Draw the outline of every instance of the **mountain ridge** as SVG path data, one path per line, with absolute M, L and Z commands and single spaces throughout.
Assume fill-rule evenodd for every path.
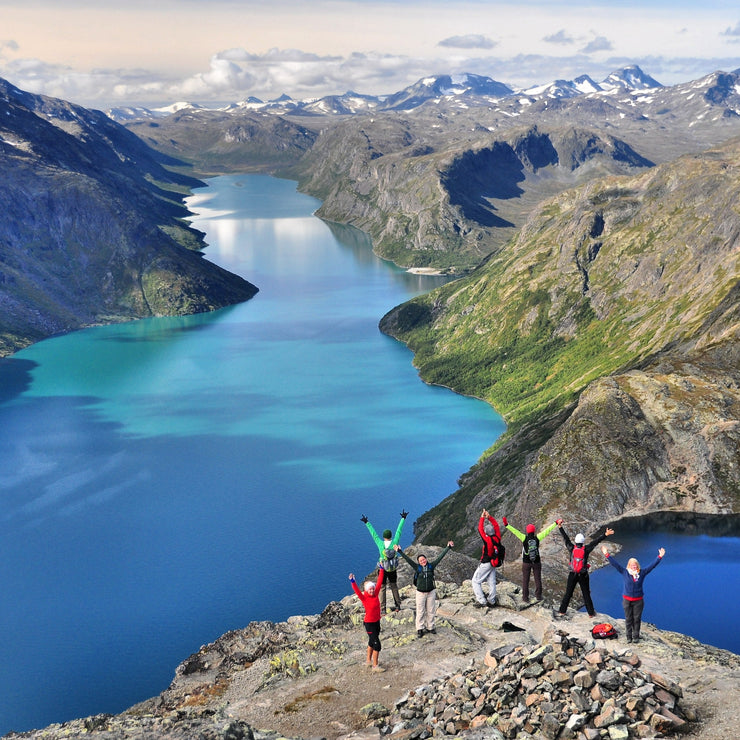
M 179 162 L 149 148 L 136 136 L 101 113 L 58 100 L 21 91 L 5 81 L 0 81 L 0 158 L 4 173 L 0 204 L 7 215 L 0 227 L 0 355 L 5 355 L 42 338 L 86 326 L 154 315 L 176 315 L 210 310 L 251 298 L 257 291 L 256 287 L 202 258 L 203 234 L 189 226 L 183 197 L 199 180 L 170 169 Z

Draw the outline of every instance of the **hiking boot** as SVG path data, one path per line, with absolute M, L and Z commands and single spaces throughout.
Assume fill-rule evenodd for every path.
M 482 603 L 475 601 L 474 603 L 474 607 L 479 608 L 485 608 L 487 605 L 487 603 Z
M 385 672 L 386 669 L 380 666 L 373 666 L 371 670 L 375 673 L 380 673 Z
M 428 630 L 427 629 L 427 633 L 436 634 L 436 628 L 432 628 Z
M 420 629 L 418 630 L 417 631 L 417 637 L 419 638 L 423 637 L 424 633 L 424 630 Z
M 633 642 L 633 638 L 631 636 L 627 636 L 626 640 L 628 644 Z

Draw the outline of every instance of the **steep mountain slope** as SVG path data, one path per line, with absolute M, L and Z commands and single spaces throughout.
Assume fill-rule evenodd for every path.
M 221 307 L 250 298 L 257 288 L 201 258 L 202 234 L 187 226 L 182 194 L 198 181 L 169 172 L 163 165 L 169 161 L 101 113 L 40 96 L 30 95 L 0 80 L 0 161 L 3 173 L 0 206 L 5 216 L 0 226 L 0 356 L 44 337 L 91 324 L 145 316 L 193 313 Z
M 740 139 L 725 146 L 654 168 L 637 177 L 605 179 L 545 201 L 510 244 L 473 274 L 394 309 L 381 321 L 381 329 L 407 343 L 415 351 L 415 362 L 424 380 L 487 399 L 509 422 L 509 438 L 466 479 L 464 487 L 421 520 L 419 532 L 426 540 L 469 536 L 473 519 L 482 506 L 539 518 L 568 512 L 583 518 L 583 501 L 588 499 L 591 522 L 609 521 L 642 510 L 740 511 L 740 214 Z
M 322 135 L 300 163 L 300 186 L 324 200 L 317 214 L 330 221 L 348 222 L 372 234 L 375 252 L 404 266 L 445 268 L 454 271 L 471 269 L 513 234 L 523 215 L 545 196 L 599 174 L 626 172 L 653 164 L 616 138 L 572 127 L 561 129 L 530 128 L 509 130 L 501 137 L 478 128 L 470 141 L 445 135 L 447 129 L 429 131 L 403 117 L 388 115 L 371 123 L 354 119 L 338 125 Z

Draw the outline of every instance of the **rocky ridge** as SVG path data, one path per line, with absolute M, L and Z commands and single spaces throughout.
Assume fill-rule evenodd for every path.
M 329 604 L 320 615 L 291 617 L 286 623 L 258 622 L 228 633 L 191 656 L 178 667 L 171 686 L 161 694 L 116 716 L 100 715 L 6 737 L 54 740 L 80 736 L 110 740 L 152 737 L 274 740 L 281 737 L 343 739 L 458 737 L 524 740 L 531 738 L 572 738 L 576 740 L 658 738 L 678 731 L 703 740 L 731 738 L 740 701 L 740 657 L 644 623 L 641 643 L 627 646 L 622 639 L 594 642 L 589 631 L 595 621 L 612 621 L 623 635 L 623 622 L 601 614 L 594 620 L 582 612 L 569 612 L 568 619 L 554 619 L 550 601 L 532 605 L 522 603 L 518 587 L 507 580 L 499 582 L 497 608 L 475 609 L 469 580 L 439 582 L 437 632 L 418 638 L 414 629 L 413 588 L 402 573 L 402 610 L 383 616 L 381 663 L 386 672 L 374 673 L 365 666 L 366 639 L 362 626 L 362 609 L 354 595 Z M 470 572 L 476 562 L 452 552 L 444 579 Z
M 36 340 L 86 326 L 151 316 L 199 313 L 249 299 L 258 291 L 255 286 L 202 258 L 203 234 L 189 227 L 183 196 L 200 182 L 168 168 L 176 162 L 147 147 L 134 135 L 99 112 L 88 110 L 63 101 L 27 93 L 0 79 L 0 162 L 3 171 L 0 204 L 5 217 L 0 225 L 0 354 L 6 355 Z

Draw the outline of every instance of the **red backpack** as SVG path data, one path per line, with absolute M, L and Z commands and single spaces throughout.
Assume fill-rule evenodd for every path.
M 584 568 L 585 558 L 585 547 L 582 545 L 575 545 L 572 551 L 571 562 L 570 566 L 572 571 L 576 573 L 582 572 Z
M 591 633 L 594 638 L 599 639 L 613 639 L 618 637 L 616 629 L 609 623 L 601 623 L 593 626 Z

